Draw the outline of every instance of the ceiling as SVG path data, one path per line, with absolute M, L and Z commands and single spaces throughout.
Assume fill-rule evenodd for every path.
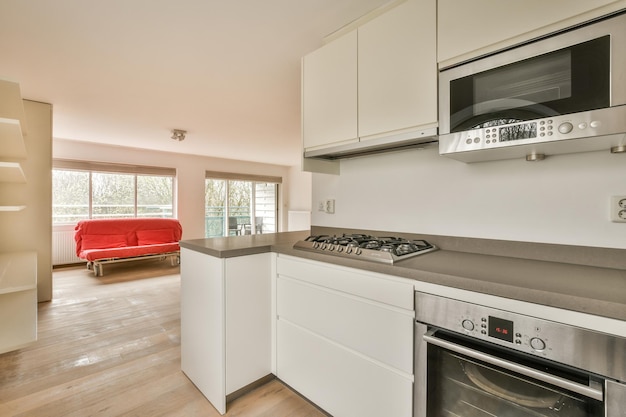
M 320 47 L 324 37 L 384 4 L 390 0 L 120 0 L 95 1 L 73 0 L 1 0 L 0 5 L 0 77 L 19 82 L 24 99 L 53 103 L 53 137 L 67 139 L 284 165 L 298 165 L 300 160 L 300 57 Z M 186 139 L 180 142 L 170 139 L 172 129 L 188 130 Z

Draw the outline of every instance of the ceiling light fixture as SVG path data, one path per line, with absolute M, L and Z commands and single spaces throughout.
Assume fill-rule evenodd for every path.
M 171 139 L 177 140 L 178 141 L 182 141 L 185 139 L 187 131 L 183 130 L 175 129 L 173 129 Z

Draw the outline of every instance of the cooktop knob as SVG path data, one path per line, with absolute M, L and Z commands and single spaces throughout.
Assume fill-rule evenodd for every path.
M 471 320 L 467 319 L 464 319 L 461 324 L 464 329 L 470 331 L 474 330 L 475 325 L 474 324 Z
M 536 351 L 543 351 L 546 347 L 546 346 L 545 342 L 541 339 L 537 337 L 534 337 L 530 339 L 530 346 Z

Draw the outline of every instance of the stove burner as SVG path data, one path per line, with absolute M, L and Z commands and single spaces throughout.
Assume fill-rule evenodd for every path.
M 363 234 L 344 234 L 340 236 L 318 235 L 309 236 L 303 241 L 296 242 L 293 248 L 326 253 L 346 257 L 357 257 L 361 259 L 391 264 L 404 259 L 436 250 L 436 247 L 423 240 L 412 240 L 396 237 L 379 237 Z

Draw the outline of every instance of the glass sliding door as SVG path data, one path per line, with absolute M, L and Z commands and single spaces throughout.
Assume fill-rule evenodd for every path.
M 251 181 L 228 180 L 228 202 L 229 230 L 230 234 L 242 235 L 243 234 L 250 234 L 251 214 L 253 211 L 251 207 L 251 201 L 253 201 L 253 185 Z
M 226 210 L 226 187 L 227 181 L 216 179 L 205 179 L 205 237 L 212 237 L 226 236 L 228 229 Z
M 255 214 L 254 218 L 255 222 L 254 229 L 256 233 L 273 233 L 277 231 L 276 223 L 277 205 L 277 184 L 271 183 L 255 183 Z
M 205 185 L 205 237 L 234 236 L 267 233 L 273 233 L 277 231 L 277 210 L 278 184 L 274 183 L 240 179 L 230 179 L 206 178 Z

